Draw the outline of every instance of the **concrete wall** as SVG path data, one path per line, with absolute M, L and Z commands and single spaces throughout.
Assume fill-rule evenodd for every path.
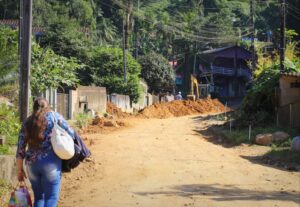
M 132 113 L 132 109 L 130 103 L 130 97 L 128 95 L 124 95 L 116 94 L 115 93 L 108 96 L 109 101 L 115 105 L 119 108 L 124 112 Z
M 161 96 L 160 98 L 161 102 L 170 102 L 176 99 L 175 98 L 173 95 L 164 95 L 166 96 Z
M 160 102 L 159 97 L 160 96 L 152 95 L 152 104 L 155 104 Z
M 280 98 L 279 102 L 280 106 L 283 106 L 292 103 L 299 102 L 300 100 L 300 88 L 291 88 L 291 83 L 296 81 L 297 79 L 297 77 L 291 77 L 284 76 L 279 79 L 280 86 Z
M 3 179 L 8 182 L 13 182 L 14 184 L 17 180 L 16 169 L 16 160 L 14 155 L 9 156 L 5 155 L 0 155 L 0 178 Z
M 75 90 L 71 90 L 70 93 L 70 104 L 69 102 L 71 118 L 73 118 L 76 113 L 84 112 L 84 109 L 88 109 L 93 110 L 96 112 L 105 113 L 106 111 L 107 98 L 106 89 L 105 87 L 98 87 L 84 86 L 80 86 Z

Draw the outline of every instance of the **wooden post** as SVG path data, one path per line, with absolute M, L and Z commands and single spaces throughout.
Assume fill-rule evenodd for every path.
M 249 128 L 249 143 L 251 143 L 251 133 L 252 127 L 250 123 Z
M 5 143 L 5 136 L 1 135 L 0 136 L 0 147 L 2 144 L 2 147 Z
M 255 46 L 255 0 L 250 0 L 250 11 L 251 19 L 250 17 L 251 25 L 251 51 L 252 55 L 251 62 L 251 68 L 253 72 L 255 69 L 256 63 Z
M 30 78 L 31 56 L 31 45 L 32 23 L 32 0 L 20 0 L 21 13 L 20 16 L 20 72 L 20 77 L 19 81 L 20 87 L 20 98 L 19 103 L 20 117 L 20 121 L 23 122 L 29 115 L 29 107 L 30 85 L 30 81 L 29 76 Z
M 277 107 L 276 114 L 276 125 L 278 128 L 279 124 L 279 111 Z
M 280 72 L 284 72 L 285 70 L 284 62 L 285 60 L 286 39 L 285 35 L 286 19 L 286 0 L 281 0 L 281 4 L 280 19 L 281 24 L 280 27 L 281 38 L 280 39 Z
M 293 121 L 292 108 L 292 104 L 289 104 L 290 114 L 289 115 L 290 121 L 289 119 L 290 123 L 290 127 L 293 127 Z

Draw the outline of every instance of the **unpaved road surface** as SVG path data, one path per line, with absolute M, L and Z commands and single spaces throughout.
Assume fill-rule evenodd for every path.
M 215 207 L 222 206 L 231 207 L 235 206 L 242 207 L 270 207 L 274 206 L 283 207 L 300 207 L 300 172 L 290 172 L 253 162 L 241 156 L 240 149 L 223 147 L 207 141 L 197 131 L 203 129 L 207 123 L 195 117 L 181 117 L 166 119 L 132 119 L 133 126 L 125 129 L 104 135 L 100 134 L 88 135 L 96 142 L 92 146 L 94 165 L 82 165 L 73 172 L 79 178 L 64 179 L 59 207 L 77 206 L 82 207 L 132 207 L 136 206 L 149 207 L 175 207 L 180 206 Z M 89 166 L 92 169 L 85 169 Z

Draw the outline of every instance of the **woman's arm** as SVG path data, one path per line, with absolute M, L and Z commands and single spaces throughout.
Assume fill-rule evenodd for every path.
M 25 178 L 27 178 L 25 172 L 23 168 L 23 159 L 21 158 L 17 158 L 16 165 L 17 163 L 17 177 L 19 181 L 24 181 Z

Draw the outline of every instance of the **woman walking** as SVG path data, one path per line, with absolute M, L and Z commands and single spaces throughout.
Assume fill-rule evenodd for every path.
M 54 125 L 54 121 L 57 120 L 58 124 L 64 129 L 74 138 L 74 130 L 70 128 L 64 118 L 58 113 L 51 112 L 51 111 L 46 100 L 42 98 L 37 98 L 34 102 L 32 115 L 26 119 L 23 124 L 19 134 L 18 146 L 16 155 L 17 159 L 17 175 L 19 181 L 23 181 L 26 176 L 23 166 L 24 159 L 27 172 L 34 194 L 34 207 L 53 207 L 57 206 L 59 195 L 61 181 L 62 167 L 62 161 L 54 152 L 51 143 L 51 133 Z

